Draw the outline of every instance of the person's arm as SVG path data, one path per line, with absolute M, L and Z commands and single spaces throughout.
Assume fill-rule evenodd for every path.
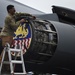
M 6 17 L 5 22 L 7 24 L 11 26 L 11 28 L 15 28 L 19 26 L 20 25 L 20 21 L 15 22 L 15 20 L 10 17 Z
M 18 13 L 16 12 L 14 16 L 17 21 L 22 18 L 23 18 L 27 17 L 28 19 L 28 17 L 34 20 L 36 19 L 36 17 L 28 13 L 20 13 L 22 12 Z
M 6 17 L 5 22 L 6 24 L 10 26 L 10 28 L 14 30 L 15 29 L 21 24 L 19 23 L 25 22 L 24 18 L 23 20 L 22 18 L 19 22 L 18 20 L 16 23 L 14 19 L 10 17 Z

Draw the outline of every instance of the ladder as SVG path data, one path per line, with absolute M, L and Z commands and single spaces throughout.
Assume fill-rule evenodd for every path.
M 2 65 L 5 64 L 10 64 L 10 67 L 11 75 L 26 75 L 26 71 L 23 58 L 23 54 L 21 49 L 16 49 L 10 48 L 10 46 L 8 42 L 4 48 L 4 50 L 1 62 L 0 69 L 0 75 L 1 75 Z M 22 73 L 18 72 L 14 72 L 14 65 L 16 64 L 22 64 L 22 68 L 23 72 Z M 16 54 L 15 56 L 15 60 L 12 60 L 11 52 L 15 52 L 16 53 L 20 52 L 21 56 L 20 54 L 21 60 L 17 60 L 16 58 Z M 9 60 L 7 61 L 4 60 L 5 54 L 7 52 Z

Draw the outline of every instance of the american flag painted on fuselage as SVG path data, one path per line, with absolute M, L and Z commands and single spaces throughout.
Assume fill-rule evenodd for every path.
M 23 54 L 26 52 L 26 48 L 28 49 L 30 45 L 31 42 L 31 38 L 27 38 L 27 39 L 25 38 L 24 39 L 20 39 L 18 40 L 16 39 L 16 40 L 13 40 L 11 47 L 13 47 L 13 48 L 18 48 L 19 47 L 19 49 L 22 49 L 23 50 Z M 13 54 L 14 54 L 14 51 Z M 27 47 L 25 48 L 25 47 Z

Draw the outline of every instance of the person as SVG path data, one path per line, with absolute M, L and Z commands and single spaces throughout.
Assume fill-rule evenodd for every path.
M 25 22 L 25 19 L 22 19 L 18 21 L 15 20 L 16 11 L 14 5 L 9 5 L 8 4 L 7 9 L 8 14 L 5 19 L 5 24 L 3 28 L 2 29 L 2 30 L 0 34 L 0 38 L 2 38 L 2 45 L 5 46 L 5 43 L 8 42 L 9 42 L 10 45 L 12 41 L 13 40 L 11 40 L 14 34 L 14 32 L 20 24 L 21 23 Z M 31 15 L 32 14 L 25 13 L 25 15 L 29 15 L 30 16 L 34 19 L 36 19 L 36 17 Z M 19 14 L 21 14 L 20 12 Z
M 11 39 L 13 37 L 14 31 L 17 29 L 18 26 L 20 25 L 20 23 L 25 22 L 25 20 L 24 19 L 22 19 L 18 21 L 16 23 L 14 15 L 15 15 L 15 12 L 16 12 L 14 5 L 9 5 L 7 6 L 7 12 L 8 12 L 8 15 L 6 16 L 6 18 L 5 18 L 5 24 L 0 34 L 1 37 L 2 37 L 2 40 L 3 42 L 2 43 L 3 43 L 3 47 L 5 45 L 6 42 L 8 42 L 11 43 L 13 41 Z M 8 39 L 7 38 L 8 38 Z M 7 39 L 7 40 L 6 40 Z
M 20 24 L 21 23 L 26 21 L 24 19 L 18 20 L 20 21 L 15 21 L 15 17 L 14 16 L 16 11 L 14 5 L 8 5 L 7 8 L 8 15 L 5 17 L 5 24 L 1 31 L 0 36 L 0 42 L 2 42 L 2 46 L 4 47 L 7 42 L 8 42 L 10 45 L 13 39 L 13 35 L 15 30 Z M 1 50 L 0 53 L 0 55 L 2 55 L 2 51 L 4 50 Z M 3 49 L 1 46 L 0 47 Z
M 20 25 L 21 22 L 26 22 L 24 21 L 26 20 L 22 19 L 19 21 L 15 22 L 15 20 L 14 16 L 16 11 L 13 5 L 9 5 L 8 4 L 7 9 L 8 14 L 5 19 L 5 24 L 1 32 L 1 35 L 8 36 L 12 36 L 15 29 L 16 28 Z
M 18 20 L 20 21 L 15 21 L 15 17 L 14 16 L 16 11 L 14 5 L 8 5 L 7 8 L 8 15 L 5 17 L 5 24 L 1 31 L 0 35 L 0 39 L 2 39 L 2 47 L 4 47 L 6 43 L 7 43 L 11 44 L 13 39 L 14 32 L 20 24 L 21 23 L 26 21 L 24 19 Z M 0 51 L 1 52 L 0 55 L 0 63 L 2 58 L 3 53 L 3 49 L 2 51 Z M 8 57 L 7 54 L 6 54 L 5 58 L 7 61 Z M 7 66 L 9 65 L 6 66 L 3 68 L 7 67 L 5 68 L 9 69 Z M 4 70 L 5 70 L 5 69 L 4 68 Z

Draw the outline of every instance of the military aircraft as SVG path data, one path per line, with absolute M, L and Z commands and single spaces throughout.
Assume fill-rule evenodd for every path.
M 18 46 L 22 48 L 24 54 L 24 58 L 27 72 L 28 71 L 31 71 L 44 73 L 59 74 L 70 74 L 75 73 L 74 70 L 75 72 L 75 12 L 74 10 L 63 7 L 57 6 L 52 6 L 52 11 L 54 12 L 50 14 L 46 14 L 40 11 L 33 9 L 21 4 L 14 1 L 8 0 L 7 1 L 3 0 L 1 1 L 0 2 L 0 9 L 2 9 L 2 10 L 0 14 L 1 18 L 0 19 L 1 20 L 0 23 L 2 27 L 2 20 L 4 20 L 5 14 L 7 12 L 3 12 L 4 11 L 6 11 L 2 8 L 6 7 L 6 5 L 11 4 L 11 3 L 16 6 L 16 9 L 19 8 L 18 11 L 23 12 L 31 13 L 32 15 L 36 16 L 36 19 L 32 19 L 31 16 L 25 16 L 23 15 L 19 17 L 21 18 L 25 18 L 27 22 L 22 25 L 19 26 L 14 33 L 14 37 L 13 35 L 14 40 L 12 41 L 17 41 L 16 46 Z M 19 71 L 21 70 L 19 65 L 18 64 L 16 70 L 19 69 Z M 13 42 L 12 47 L 15 47 Z M 12 53 L 13 57 L 15 54 L 16 53 Z M 17 57 L 19 57 L 19 52 Z M 5 6 L 1 5 L 4 4 Z M 23 9 L 23 10 L 20 9 L 24 8 Z M 4 15 L 2 14 L 4 13 Z

